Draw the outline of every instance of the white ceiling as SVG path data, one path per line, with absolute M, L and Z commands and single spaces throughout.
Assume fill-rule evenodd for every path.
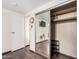
M 25 14 L 43 5 L 47 3 L 53 1 L 51 0 L 2 0 L 2 7 L 7 9 L 21 13 Z

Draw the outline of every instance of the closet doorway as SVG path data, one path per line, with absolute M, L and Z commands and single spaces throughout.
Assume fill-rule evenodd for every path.
M 53 58 L 53 55 L 57 55 L 61 54 L 67 56 L 73 57 L 76 58 L 77 57 L 76 53 L 77 55 L 76 50 L 77 50 L 76 47 L 76 27 L 77 25 L 76 26 L 77 22 L 76 16 L 77 18 L 76 13 L 76 1 L 69 3 L 59 7 L 55 8 L 51 10 L 50 9 L 51 17 L 51 32 L 50 30 L 51 36 L 51 40 L 50 38 L 51 42 L 50 40 L 51 44 L 51 45 L 50 49 L 51 47 L 50 53 L 51 51 L 51 59 Z

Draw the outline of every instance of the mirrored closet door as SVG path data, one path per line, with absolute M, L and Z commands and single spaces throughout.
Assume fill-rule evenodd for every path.
M 50 51 L 50 46 L 49 48 L 50 44 L 50 11 L 45 11 L 47 12 L 43 12 L 36 15 L 36 28 L 35 26 L 36 30 L 36 38 L 35 42 L 36 40 L 35 45 L 35 52 L 39 54 L 47 59 L 49 59 Z

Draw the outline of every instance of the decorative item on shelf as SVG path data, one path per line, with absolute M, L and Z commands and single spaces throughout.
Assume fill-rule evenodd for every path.
M 31 17 L 30 22 L 31 24 L 34 23 L 34 17 Z
M 32 27 L 33 29 L 34 17 L 31 17 L 30 20 L 30 25 L 29 23 L 30 29 L 30 31 Z

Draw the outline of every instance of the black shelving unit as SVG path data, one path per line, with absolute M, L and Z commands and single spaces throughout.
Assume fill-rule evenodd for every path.
M 54 54 L 59 54 L 59 41 L 57 40 L 51 40 L 51 52 L 52 56 Z

